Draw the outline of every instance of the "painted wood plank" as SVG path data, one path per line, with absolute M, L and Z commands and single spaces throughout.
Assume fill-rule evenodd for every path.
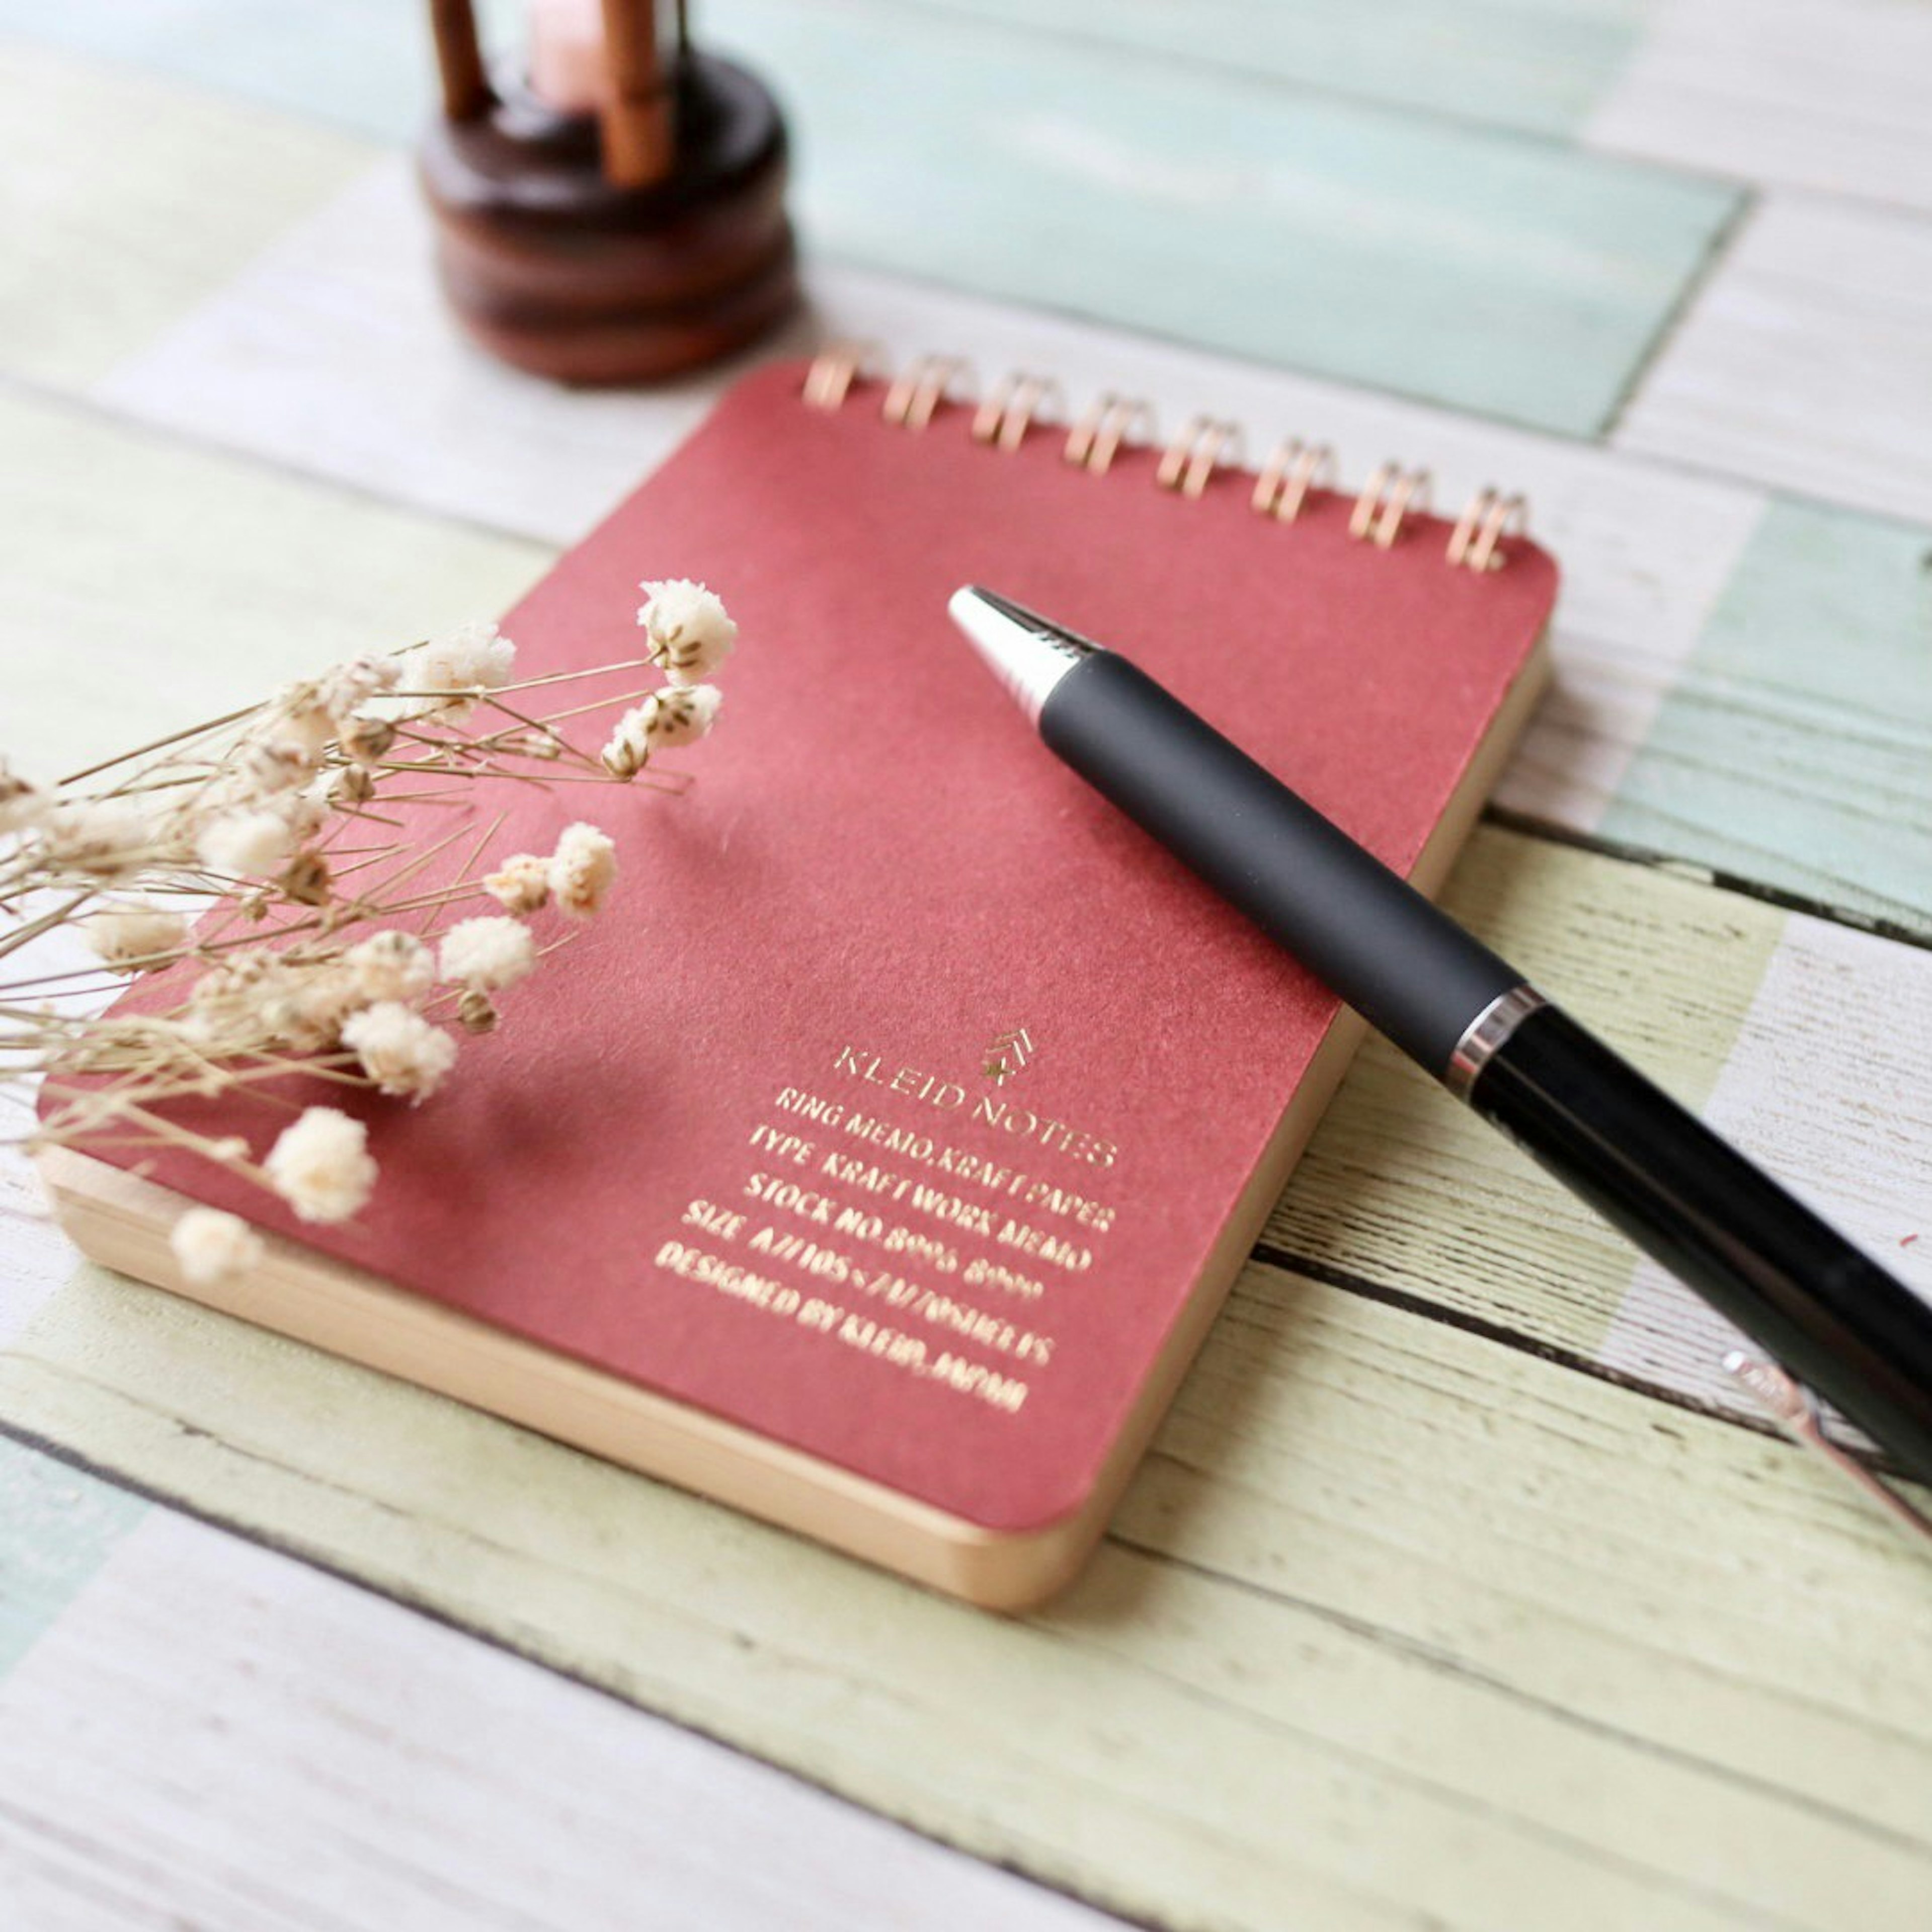
M 1771 882 L 1822 903 L 1922 934 L 1932 929 L 1932 645 L 1927 586 L 1932 531 L 1824 507 L 1774 501 L 1765 514 L 1689 658 L 1678 671 L 1597 829 L 1608 836 L 1658 850 L 1678 851 L 1684 825 L 1702 827 L 1695 856 L 1737 876 Z M 1834 774 L 1828 787 L 1816 782 L 1821 761 Z
M 143 76 L 100 68 L 16 41 L 0 41 L 0 82 L 8 99 L 8 161 L 0 178 L 0 373 L 68 385 L 89 381 L 220 284 L 266 240 L 331 196 L 367 161 L 369 151 L 353 140 L 242 105 L 200 98 Z
M 1528 1924 L 1561 1895 L 1568 1926 L 1838 1927 L 1849 1892 L 1866 1928 L 1916 1928 L 1932 1872 L 1932 1711 L 1922 1562 L 1798 1451 L 1280 1270 L 1250 1269 L 1092 1571 L 1055 1609 L 1023 1622 L 986 1617 L 582 1456 L 140 1288 L 86 1272 L 0 1369 L 0 1413 L 279 1539 L 974 1851 L 1155 1921 L 1227 1927 Z
M 808 238 L 824 253 L 1550 428 L 1588 434 L 1601 427 L 1736 205 L 1729 188 L 1480 130 L 1305 93 L 1241 86 L 1148 57 L 1037 40 L 1017 48 L 1010 32 L 852 0 L 802 7 L 777 0 L 716 0 L 708 32 L 781 75 L 799 134 L 798 208 Z
M 1932 518 L 1932 446 L 1924 430 L 1932 393 L 1932 224 L 1920 217 L 1793 194 L 1776 194 L 1757 206 L 1637 392 L 1615 432 L 1620 446 L 1755 479 L 1798 494 L 1922 523 Z
M 140 1499 L 19 1444 L 0 1438 L 0 1682 L 18 1666 L 94 1578 L 114 1549 L 144 1519 L 149 1507 Z M 4 1874 L 0 1874 L 0 1900 L 6 1896 Z
M 1600 148 L 1771 184 L 1843 194 L 1892 206 L 1932 211 L 1932 128 L 1924 112 L 1925 76 L 1932 71 L 1932 15 L 1916 0 L 1672 0 L 1654 8 L 1622 72 L 1588 120 L 1584 139 Z
M 38 41 L 88 58 L 91 65 L 133 66 L 206 91 L 246 100 L 292 117 L 329 122 L 363 136 L 392 142 L 411 138 L 429 112 L 436 91 L 426 8 L 396 5 L 394 0 L 331 0 L 328 6 L 291 10 L 247 0 L 146 0 L 131 8 L 123 0 L 64 0 L 56 8 L 34 5 L 28 0 L 0 0 L 0 32 Z
M 948 8 L 1033 33 L 1132 47 L 1235 79 L 1261 76 L 1459 119 L 1561 136 L 1574 134 L 1610 89 L 1644 38 L 1648 8 L 1640 0 L 1481 0 L 1451 10 L 1430 0 L 1401 0 L 1370 8 L 1343 0 L 1306 0 L 1292 7 L 1252 5 L 1248 0 L 1196 0 L 1184 8 L 1160 0 L 1064 0 L 1046 10 L 1021 0 L 957 0 Z
M 1065 0 L 1046 13 L 1016 0 L 966 0 L 948 10 L 1015 29 L 1016 58 L 1035 33 L 1129 47 L 1246 77 L 1258 75 L 1468 119 L 1559 135 L 1573 134 L 1600 100 L 1642 40 L 1642 0 L 1484 0 L 1448 19 L 1433 0 L 1404 0 L 1370 13 L 1343 0 L 1316 0 L 1289 10 L 1204 0 L 1183 11 L 1162 0 L 1132 0 L 1110 7 Z M 151 0 L 134 14 L 116 0 L 69 0 L 54 10 L 20 0 L 0 0 L 0 31 L 44 38 L 76 51 L 122 61 L 393 140 L 412 134 L 431 95 L 422 23 L 386 0 L 345 0 L 292 17 L 271 14 L 250 0 Z M 518 7 L 488 0 L 478 10 L 497 28 L 496 44 L 512 52 L 521 34 Z
M 805 1784 L 282 1557 L 158 1509 L 124 1540 L 0 1693 L 0 1906 L 20 1932 L 192 1924 L 209 1932 L 376 1927 L 530 1932 L 625 1926 L 837 1932 L 867 1924 L 934 1932 L 996 1925 L 1018 1932 L 1100 1932 L 1115 1922 L 854 1809 Z M 0 1579 L 20 1568 L 20 1552 L 0 1543 Z
M 0 394 L 0 440 L 10 459 L 0 470 L 0 578 L 8 586 L 8 692 L 3 728 L 10 749 L 33 775 L 47 778 L 258 698 L 282 680 L 364 650 L 399 645 L 470 616 L 500 609 L 540 573 L 551 554 L 543 547 L 460 526 L 113 423 L 82 407 Z
M 1797 916 L 1786 922 L 1732 1048 L 1710 1089 L 1706 1118 L 1736 1144 L 1777 1164 L 1795 1188 L 1900 1276 L 1932 1299 L 1932 1134 L 1928 1134 L 1926 1096 L 1932 1089 L 1932 1004 L 1924 956 L 1822 921 Z M 1725 1324 L 1648 1262 L 1636 1269 L 1600 1351 L 1609 1366 L 1721 1405 L 1739 1401 L 1720 1366 L 1737 1338 Z

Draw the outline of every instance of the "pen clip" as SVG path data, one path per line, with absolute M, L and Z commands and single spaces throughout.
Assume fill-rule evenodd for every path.
M 1778 1364 L 1740 1350 L 1732 1350 L 1723 1358 L 1724 1368 L 1800 1445 L 1814 1452 L 1882 1508 L 1900 1526 L 1922 1538 L 1932 1539 L 1932 1520 L 1828 1437 L 1822 1426 L 1816 1397 Z

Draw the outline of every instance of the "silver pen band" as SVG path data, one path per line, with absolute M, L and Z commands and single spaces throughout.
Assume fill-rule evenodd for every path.
M 1442 1084 L 1458 1099 L 1467 1102 L 1475 1081 L 1492 1055 L 1508 1041 L 1522 1021 L 1548 1004 L 1543 996 L 1528 984 L 1521 984 L 1499 995 L 1483 1010 L 1463 1031 L 1441 1077 Z

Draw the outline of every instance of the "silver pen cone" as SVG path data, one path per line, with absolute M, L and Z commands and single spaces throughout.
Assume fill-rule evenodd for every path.
M 949 612 L 994 675 L 1010 693 L 1030 723 L 1037 725 L 1042 708 L 1057 684 L 1078 662 L 1102 648 L 1022 606 L 978 586 L 969 586 L 958 590 L 949 601 Z

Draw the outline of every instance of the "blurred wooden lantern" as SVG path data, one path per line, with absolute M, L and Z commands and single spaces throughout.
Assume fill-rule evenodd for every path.
M 486 73 L 471 0 L 430 0 L 443 107 L 422 143 L 421 178 L 436 223 L 438 266 L 444 290 L 462 325 L 484 348 L 517 367 L 573 383 L 614 383 L 664 378 L 730 353 L 781 321 L 798 301 L 794 242 L 783 204 L 788 142 L 770 94 L 744 69 L 689 49 L 682 6 L 654 5 L 650 0 L 536 0 L 530 79 Z

